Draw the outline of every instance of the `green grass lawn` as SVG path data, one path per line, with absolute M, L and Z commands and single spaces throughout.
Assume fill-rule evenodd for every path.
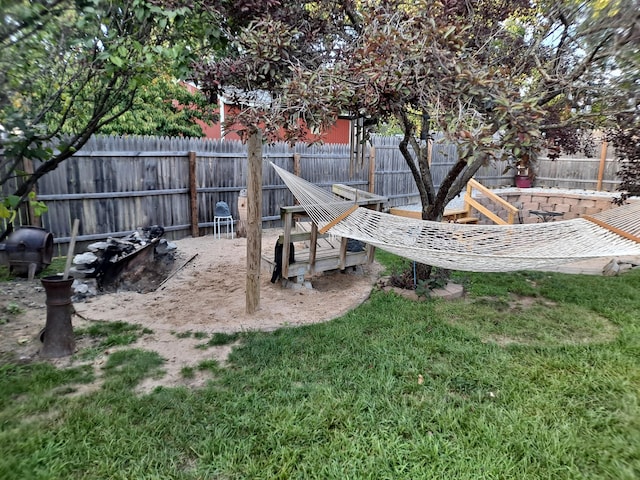
M 416 302 L 376 290 L 365 304 L 331 323 L 242 335 L 226 369 L 210 361 L 193 367 L 211 372 L 209 385 L 199 390 L 159 388 L 147 395 L 135 395 L 132 388 L 146 376 L 157 375 L 164 361 L 154 353 L 129 348 L 111 355 L 100 373 L 81 366 L 60 371 L 47 364 L 0 365 L 0 479 L 421 479 L 640 479 L 640 269 L 618 277 L 574 276 L 534 272 L 506 274 L 454 274 L 469 294 L 463 300 Z M 92 381 L 97 372 L 106 379 L 100 390 L 73 396 L 79 385 Z

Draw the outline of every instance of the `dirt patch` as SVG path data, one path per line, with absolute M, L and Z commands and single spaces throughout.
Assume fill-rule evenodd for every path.
M 327 321 L 342 315 L 367 299 L 381 269 L 376 263 L 342 273 L 337 271 L 317 276 L 312 281 L 313 288 L 284 288 L 280 283 L 270 284 L 270 272 L 264 267 L 261 273 L 261 298 L 259 311 L 251 315 L 245 312 L 246 238 L 216 239 L 210 235 L 197 238 L 188 238 L 177 241 L 175 269 L 187 264 L 154 292 L 138 293 L 129 291 L 104 294 L 73 306 L 78 314 L 72 317 L 74 328 L 83 327 L 99 321 L 123 321 L 140 325 L 154 332 L 143 336 L 132 346 L 158 352 L 166 360 L 164 368 L 167 374 L 162 378 L 144 383 L 144 391 L 159 385 L 201 385 L 207 377 L 182 378 L 181 370 L 185 367 L 193 367 L 203 360 L 214 359 L 223 363 L 232 348 L 226 345 L 202 349 L 196 347 L 205 342 L 202 338 L 217 332 L 270 331 L 286 326 L 296 326 Z M 0 284 L 0 306 L 1 312 L 0 333 L 0 357 L 13 356 L 26 362 L 38 358 L 37 354 L 40 344 L 38 334 L 46 322 L 45 292 L 39 281 L 30 282 L 22 280 Z M 273 247 L 280 231 L 267 229 L 263 234 L 263 253 L 270 259 L 273 255 Z M 109 354 L 108 350 L 93 361 L 97 372 Z M 80 338 L 77 350 L 90 346 L 91 339 Z M 53 362 L 63 366 L 79 360 L 68 358 Z
M 451 325 L 460 327 L 477 336 L 484 342 L 495 343 L 501 346 L 516 345 L 541 346 L 582 345 L 614 341 L 619 333 L 619 328 L 608 319 L 585 307 L 570 303 L 559 303 L 540 297 L 530 297 L 511 294 L 508 298 L 488 297 L 468 298 L 455 305 L 460 309 L 457 313 L 449 309 L 448 315 L 443 315 Z

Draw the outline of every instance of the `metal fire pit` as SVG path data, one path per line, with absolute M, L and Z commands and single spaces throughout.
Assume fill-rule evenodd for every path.
M 42 228 L 29 226 L 19 228 L 8 237 L 5 243 L 5 251 L 7 255 L 9 264 L 10 272 L 16 275 L 25 276 L 29 274 L 30 265 L 35 265 L 35 269 L 34 273 L 39 273 L 47 266 L 51 264 L 53 253 L 53 235 Z

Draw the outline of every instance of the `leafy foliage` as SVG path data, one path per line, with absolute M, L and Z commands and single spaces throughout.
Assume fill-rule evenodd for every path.
M 615 201 L 621 205 L 629 196 L 640 196 L 640 124 L 636 123 L 635 125 L 627 123 L 626 128 L 621 125 L 617 128 L 610 131 L 607 138 L 612 142 L 615 148 L 616 155 L 621 162 L 621 167 L 619 173 L 621 180 L 618 190 L 622 192 L 620 198 Z
M 3 1 L 0 25 L 0 121 L 5 131 L 2 141 L 4 153 L 0 167 L 0 186 L 4 186 L 15 178 L 19 181 L 12 194 L 24 201 L 38 179 L 53 169 L 84 145 L 93 133 L 101 130 L 134 106 L 139 92 L 147 85 L 146 94 L 154 90 L 152 80 L 168 73 L 181 77 L 198 54 L 224 46 L 216 22 L 208 13 L 184 5 L 173 8 L 161 7 L 145 0 L 42 0 L 35 2 L 20 0 L 9 2 Z M 33 174 L 20 173 L 22 158 L 38 160 L 38 166 Z
M 449 200 L 459 193 L 468 179 L 486 162 L 500 160 L 528 166 L 547 145 L 574 151 L 583 137 L 575 128 L 593 125 L 609 108 L 618 108 L 620 95 L 604 97 L 608 85 L 601 81 L 611 70 L 611 52 L 620 58 L 619 45 L 633 44 L 633 28 L 621 3 L 592 5 L 587 2 L 507 2 L 488 0 L 477 2 L 409 2 L 398 0 L 387 2 L 318 2 L 291 5 L 286 3 L 245 11 L 249 23 L 233 23 L 239 29 L 229 57 L 216 61 L 200 62 L 194 72 L 212 99 L 219 95 L 232 96 L 242 108 L 227 119 L 227 125 L 245 133 L 259 124 L 271 139 L 284 127 L 288 140 L 295 141 L 334 122 L 338 114 L 346 112 L 378 122 L 391 120 L 398 123 L 405 137 L 400 148 L 413 173 L 421 196 L 424 218 L 438 219 Z M 446 176 L 438 193 L 435 189 L 428 163 L 427 147 L 417 140 L 416 116 L 427 114 L 432 126 L 458 144 L 459 161 Z
M 217 111 L 206 100 L 203 94 L 198 91 L 190 92 L 182 82 L 175 81 L 167 76 L 161 76 L 140 87 L 131 108 L 113 121 L 103 126 L 98 133 L 110 135 L 134 135 L 200 137 L 204 136 L 203 128 L 194 121 L 197 119 L 209 124 L 217 120 Z
M 4 198 L 3 203 L 0 203 L 0 218 L 7 219 L 11 224 L 14 220 L 21 202 L 21 198 L 15 195 L 9 195 Z M 36 216 L 40 216 L 47 211 L 48 207 L 42 202 L 37 200 L 36 197 L 35 192 L 31 191 L 28 195 L 29 204 Z

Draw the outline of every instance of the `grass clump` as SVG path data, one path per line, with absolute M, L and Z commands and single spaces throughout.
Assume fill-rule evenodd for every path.
M 157 353 L 136 349 L 128 349 L 114 352 L 108 356 L 108 360 L 103 368 L 105 381 L 105 389 L 116 390 L 129 389 L 135 386 L 143 379 L 147 377 L 157 377 L 163 373 L 159 367 L 165 362 Z
M 219 364 L 216 360 L 210 359 L 209 360 L 205 360 L 198 363 L 197 368 L 200 371 L 209 371 L 213 373 L 217 373 L 220 369 L 220 365 Z
M 134 343 L 138 338 L 144 334 L 150 334 L 152 331 L 139 325 L 126 323 L 121 321 L 113 322 L 97 322 L 85 328 L 79 328 L 75 329 L 75 335 L 79 337 L 86 336 L 100 340 L 97 348 L 107 348 L 117 346 L 125 346 Z
M 150 329 L 144 328 L 139 325 L 120 321 L 108 322 L 101 321 L 93 323 L 87 327 L 74 329 L 74 333 L 77 338 L 88 337 L 93 341 L 91 346 L 82 349 L 77 355 L 81 360 L 90 360 L 95 358 L 104 353 L 106 349 L 116 347 L 124 347 L 135 343 L 141 336 L 153 333 Z
M 208 335 L 206 332 L 198 331 L 194 332 L 190 330 L 186 330 L 188 331 L 178 332 L 173 332 L 173 333 L 176 337 L 180 339 L 187 338 L 204 339 L 208 337 Z
M 232 343 L 236 341 L 240 337 L 240 333 L 232 333 L 214 332 L 206 343 L 197 345 L 196 348 L 202 349 L 206 349 L 210 347 L 217 346 L 227 345 Z

